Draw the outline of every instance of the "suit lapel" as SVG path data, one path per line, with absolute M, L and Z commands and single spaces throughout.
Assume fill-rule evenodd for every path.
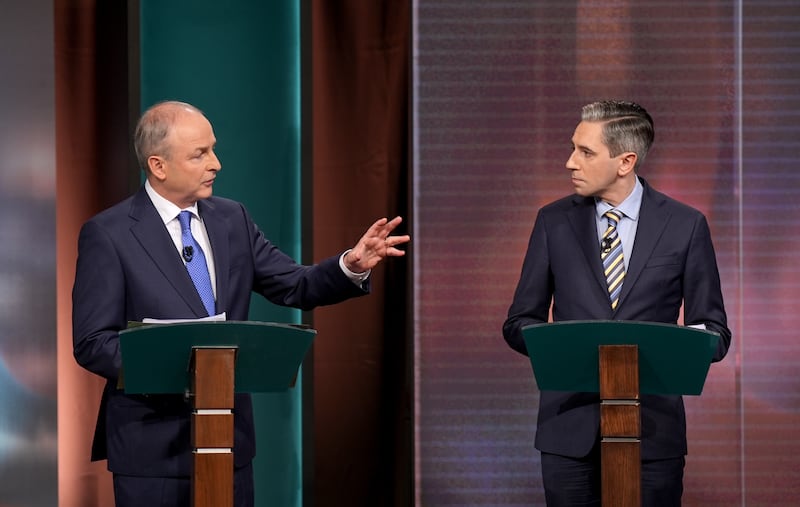
M 130 216 L 134 222 L 131 228 L 131 232 L 155 265 L 167 280 L 176 290 L 181 297 L 198 317 L 206 316 L 206 312 L 201 299 L 188 273 L 175 248 L 172 240 L 158 213 L 143 188 L 134 197 L 131 207 Z
M 220 313 L 227 310 L 227 299 L 229 280 L 230 255 L 229 248 L 229 228 L 227 222 L 214 212 L 215 207 L 213 202 L 207 200 L 198 202 L 198 211 L 203 220 L 209 239 L 214 261 L 216 284 L 217 312 Z
M 573 200 L 574 206 L 567 215 L 571 226 L 576 236 L 576 241 L 580 246 L 602 292 L 607 296 L 607 289 L 601 261 L 599 244 L 597 240 L 597 235 L 595 215 L 595 206 L 593 198 L 583 198 L 575 196 Z
M 652 253 L 659 239 L 662 235 L 670 218 L 670 213 L 664 209 L 663 205 L 665 201 L 662 195 L 651 188 L 641 177 L 640 179 L 644 188 L 634 244 L 628 268 L 624 281 L 617 310 L 623 306 L 627 295 L 630 293 Z

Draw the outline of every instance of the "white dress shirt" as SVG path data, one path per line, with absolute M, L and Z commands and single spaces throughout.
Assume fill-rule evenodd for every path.
M 148 181 L 145 181 L 145 189 L 171 237 L 179 256 L 183 259 L 181 253 L 183 248 L 181 227 L 178 216 L 183 210 L 163 197 L 154 190 Z M 205 226 L 198 212 L 197 203 L 185 209 L 193 215 L 191 222 L 191 232 L 197 244 L 202 250 L 205 257 L 210 277 L 213 292 L 216 300 L 216 283 L 214 258 Z
M 145 181 L 145 189 L 171 237 L 178 253 L 183 260 L 181 253 L 183 248 L 181 227 L 178 218 L 179 213 L 183 210 L 157 193 L 152 187 L 149 181 Z M 214 295 L 216 300 L 216 288 L 215 267 L 213 253 L 204 223 L 198 212 L 196 203 L 184 210 L 192 212 L 191 231 L 193 236 L 205 255 Z M 344 265 L 344 257 L 351 249 L 347 249 L 339 258 L 339 265 L 345 275 L 355 284 L 360 287 L 369 277 L 371 270 L 361 273 L 353 273 Z

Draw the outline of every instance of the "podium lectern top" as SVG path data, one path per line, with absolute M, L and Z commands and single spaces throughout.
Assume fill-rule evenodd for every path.
M 207 321 L 170 324 L 150 324 L 133 327 L 120 332 L 120 348 L 122 357 L 125 392 L 131 394 L 183 394 L 190 386 L 189 364 L 193 347 L 236 347 L 235 392 L 272 392 L 283 391 L 291 385 L 316 333 L 314 329 L 288 324 L 242 321 Z
M 564 321 L 555 323 L 537 324 L 524 327 L 522 331 L 539 390 L 594 392 L 599 392 L 599 345 L 638 345 L 640 392 L 644 394 L 685 395 L 700 395 L 710 364 L 718 345 L 719 335 L 713 332 L 669 324 L 625 321 Z

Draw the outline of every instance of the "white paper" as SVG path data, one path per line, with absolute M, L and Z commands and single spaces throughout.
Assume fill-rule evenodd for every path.
M 177 323 L 219 321 L 226 321 L 226 314 L 224 311 L 223 313 L 211 316 L 194 319 L 162 319 L 144 318 L 141 323 L 148 324 L 172 324 Z

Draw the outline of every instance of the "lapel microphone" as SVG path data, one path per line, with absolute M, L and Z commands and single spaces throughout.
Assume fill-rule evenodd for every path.
M 607 253 L 611 250 L 611 246 L 613 242 L 612 239 L 607 237 L 608 238 L 603 238 L 602 241 L 601 246 L 603 253 Z
M 193 247 L 190 245 L 184 247 L 182 253 L 183 257 L 186 262 L 191 262 L 191 261 L 193 257 Z

